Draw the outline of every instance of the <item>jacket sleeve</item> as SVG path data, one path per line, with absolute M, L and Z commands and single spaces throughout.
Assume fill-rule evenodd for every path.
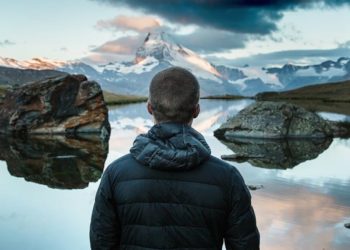
M 97 191 L 90 226 L 90 244 L 92 250 L 115 250 L 119 249 L 120 237 L 120 225 L 117 214 L 113 194 L 110 177 L 109 166 L 104 173 L 101 179 L 100 185 Z
M 256 225 L 256 220 L 255 216 L 254 211 L 251 205 L 251 196 L 246 186 L 242 177 L 236 169 L 233 169 L 233 172 L 231 186 L 231 205 L 228 218 L 225 234 L 225 245 L 227 250 L 256 250 L 260 249 L 260 237 L 259 232 Z

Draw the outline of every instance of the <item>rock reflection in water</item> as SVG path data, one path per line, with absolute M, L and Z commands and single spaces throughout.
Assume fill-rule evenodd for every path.
M 308 160 L 314 159 L 329 147 L 332 141 L 332 138 L 314 139 L 288 139 L 280 140 L 236 138 L 234 138 L 229 140 L 219 140 L 235 153 L 235 155 L 222 156 L 223 159 L 235 161 L 247 161 L 252 165 L 257 167 L 273 169 L 285 169 L 292 168 L 301 163 Z
M 13 176 L 21 177 L 28 181 L 46 185 L 51 188 L 66 189 L 81 189 L 87 187 L 90 182 L 96 182 L 101 176 L 106 158 L 108 153 L 108 141 L 101 140 L 99 136 L 89 135 L 89 136 L 70 138 L 63 136 L 39 136 L 24 138 L 0 137 L 0 160 L 6 161 L 9 173 Z

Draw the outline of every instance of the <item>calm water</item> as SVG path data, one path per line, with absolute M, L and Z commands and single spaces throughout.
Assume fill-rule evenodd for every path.
M 119 156 L 127 153 L 136 135 L 147 130 L 153 124 L 145 109 L 145 104 L 135 104 L 110 109 L 110 119 L 112 127 L 112 134 L 109 143 L 109 152 L 106 160 L 106 146 L 90 139 L 82 142 L 74 140 L 65 141 L 60 138 L 39 138 L 33 142 L 19 141 L 2 141 L 0 159 L 7 159 L 0 162 L 0 196 L 1 200 L 0 213 L 0 249 L 67 250 L 89 249 L 88 232 L 91 212 L 98 181 L 104 161 L 106 166 Z M 206 100 L 201 102 L 202 112 L 194 123 L 194 127 L 203 133 L 216 156 L 232 154 L 232 149 L 237 151 L 243 149 L 247 152 L 259 152 L 267 148 L 271 155 L 270 159 L 259 159 L 233 164 L 240 170 L 248 185 L 263 185 L 262 189 L 251 191 L 259 228 L 261 233 L 261 249 L 350 249 L 350 229 L 344 228 L 344 223 L 350 222 L 350 140 L 336 139 L 332 141 L 311 142 L 282 142 L 276 145 L 272 142 L 246 141 L 229 144 L 223 144 L 213 136 L 213 132 L 228 115 L 234 115 L 251 101 L 222 101 Z M 325 113 L 321 115 L 333 120 L 348 119 L 348 117 Z

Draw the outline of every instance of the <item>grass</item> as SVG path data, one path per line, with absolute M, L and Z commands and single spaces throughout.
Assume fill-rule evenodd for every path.
M 297 104 L 307 109 L 312 111 L 325 112 L 329 112 L 350 115 L 350 81 L 346 81 L 342 82 L 312 85 L 288 91 L 280 92 L 265 92 L 257 94 L 255 98 L 260 101 L 285 101 Z
M 7 91 L 7 87 L 3 85 L 0 84 L 0 104 L 4 103 L 3 102 L 3 100 Z
M 146 102 L 147 101 L 147 97 L 138 96 L 128 95 L 122 95 L 109 92 L 105 91 L 103 91 L 104 99 L 107 105 L 118 105 L 129 104 L 133 103 Z
M 350 81 L 346 81 L 342 82 L 312 85 L 288 91 L 280 92 L 266 92 L 255 95 L 258 100 L 274 100 L 278 99 L 285 100 L 315 100 L 327 102 L 350 102 Z
M 201 97 L 201 99 L 212 99 L 229 100 L 236 100 L 252 98 L 252 97 L 241 96 L 237 95 L 232 95 L 226 94 L 228 95 L 217 95 Z
M 0 96 L 4 96 L 7 90 L 7 87 L 3 85 L 0 85 Z

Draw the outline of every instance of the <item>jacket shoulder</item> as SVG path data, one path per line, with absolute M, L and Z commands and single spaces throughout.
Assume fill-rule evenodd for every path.
M 124 171 L 128 171 L 129 168 L 135 165 L 139 165 L 139 163 L 132 157 L 130 153 L 129 153 L 115 160 L 106 167 L 104 171 L 105 173 L 111 176 L 115 176 L 119 173 Z
M 235 176 L 239 177 L 241 176 L 237 168 L 234 166 L 214 156 L 210 156 L 209 160 L 204 164 L 207 164 L 213 168 L 215 168 L 216 171 L 222 171 L 233 176 L 233 177 Z
M 210 164 L 212 164 L 217 167 L 226 169 L 230 169 L 234 166 L 230 164 L 212 155 L 211 155 L 207 162 Z
M 132 157 L 130 153 L 128 154 L 127 154 L 118 158 L 108 165 L 107 169 L 116 170 L 116 169 L 121 167 L 125 165 L 125 164 L 132 163 L 136 162 L 136 160 Z

